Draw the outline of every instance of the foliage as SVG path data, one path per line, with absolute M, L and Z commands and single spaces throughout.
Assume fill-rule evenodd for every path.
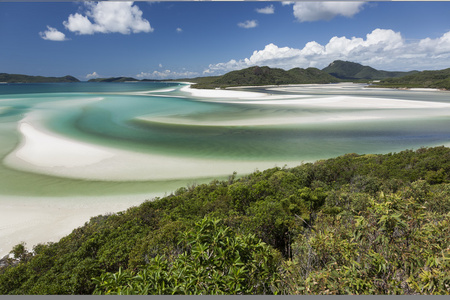
M 173 259 L 167 259 L 158 255 L 150 260 L 145 269 L 136 273 L 132 271 L 122 271 L 103 274 L 93 280 L 97 284 L 94 294 L 120 294 L 124 295 L 137 294 L 250 294 L 255 293 L 262 294 L 273 293 L 278 275 L 276 253 L 271 248 L 251 234 L 241 235 L 234 232 L 228 227 L 219 224 L 220 220 L 205 218 L 195 224 L 194 229 L 184 234 L 180 242 L 186 250 Z
M 56 243 L 36 245 L 30 252 L 22 243 L 13 248 L 11 262 L 0 269 L 0 294 L 40 294 L 149 293 L 177 294 L 190 293 L 262 294 L 267 293 L 290 294 L 449 294 L 450 220 L 450 148 L 434 147 L 377 155 L 361 155 L 353 153 L 292 168 L 274 168 L 239 177 L 234 174 L 227 180 L 179 188 L 171 195 L 145 202 L 124 212 L 94 217 L 87 223 Z
M 410 75 L 399 78 L 391 78 L 383 80 L 375 85 L 378 87 L 390 87 L 399 88 L 403 87 L 408 88 L 436 88 L 441 89 L 450 90 L 450 68 L 445 69 L 433 71 L 424 71 Z
M 322 70 L 327 73 L 340 79 L 372 79 L 370 80 L 378 79 L 382 79 L 394 77 L 400 77 L 416 73 L 418 71 L 404 72 L 394 72 L 378 70 L 368 66 L 364 66 L 358 63 L 351 62 L 347 61 L 335 60 Z
M 271 68 L 266 66 L 260 67 L 256 66 L 227 73 L 224 75 L 216 77 L 210 79 L 206 78 L 201 79 L 196 85 L 193 85 L 194 88 L 221 88 L 235 86 L 283 85 L 284 84 L 300 84 L 323 83 L 332 83 L 339 82 L 340 80 L 316 68 L 306 68 L 308 69 L 295 68 L 287 71 L 277 68 Z

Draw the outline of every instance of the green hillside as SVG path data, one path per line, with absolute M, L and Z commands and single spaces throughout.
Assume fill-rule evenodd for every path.
M 350 62 L 346 61 L 336 60 L 322 70 L 327 73 L 340 79 L 351 80 L 365 79 L 370 80 L 376 80 L 393 77 L 399 77 L 415 73 L 418 71 L 402 72 L 396 72 L 377 70 L 373 68 L 368 66 L 364 66 L 358 63 Z
M 306 68 L 308 69 L 295 68 L 288 71 L 279 68 L 261 67 L 256 66 L 227 73 L 225 75 L 207 78 L 189 80 L 198 83 L 192 87 L 197 88 L 220 88 L 236 86 L 251 86 L 272 85 L 295 84 L 328 83 L 340 82 L 338 79 L 316 68 Z
M 62 77 L 51 77 L 37 76 L 33 76 L 18 74 L 14 74 L 0 73 L 0 82 L 15 83 L 54 83 L 75 82 L 79 82 L 79 80 L 78 79 L 74 77 L 69 75 Z
M 433 71 L 424 71 L 410 75 L 399 78 L 391 78 L 383 80 L 375 85 L 380 87 L 409 88 L 434 88 L 450 90 L 450 68 L 446 69 Z
M 5 258 L 1 263 L 8 266 L 0 267 L 0 294 L 365 294 L 450 294 L 450 148 L 436 147 L 378 155 L 347 154 L 339 157 L 305 164 L 292 168 L 274 168 L 237 178 L 235 173 L 228 180 L 181 187 L 171 195 L 145 202 L 124 212 L 97 216 L 58 242 L 36 245 L 32 251 L 19 244 L 12 249 L 13 258 Z

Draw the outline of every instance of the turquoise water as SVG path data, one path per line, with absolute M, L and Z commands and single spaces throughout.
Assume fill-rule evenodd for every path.
M 24 120 L 51 133 L 89 145 L 144 155 L 159 155 L 169 162 L 173 159 L 184 160 L 208 160 L 221 162 L 217 167 L 217 177 L 224 178 L 224 173 L 231 174 L 232 169 L 224 171 L 224 165 L 243 162 L 266 162 L 262 166 L 314 160 L 328 158 L 347 153 L 385 153 L 430 146 L 448 144 L 450 140 L 450 96 L 449 92 L 384 90 L 365 89 L 360 85 L 313 86 L 283 91 L 258 89 L 272 95 L 259 101 L 241 99 L 236 101 L 219 97 L 199 98 L 181 90 L 183 83 L 81 83 L 59 84 L 0 84 L 0 160 L 0 194 L 5 195 L 54 196 L 65 195 L 96 195 L 141 194 L 147 192 L 169 192 L 178 187 L 194 182 L 204 182 L 216 177 L 212 171 L 205 176 L 180 174 L 173 168 L 174 177 L 148 180 L 128 179 L 103 180 L 78 175 L 73 178 L 58 176 L 49 168 L 18 167 L 5 163 L 5 158 L 14 154 L 20 147 L 23 137 L 18 128 Z M 366 107 L 342 105 L 315 105 L 314 101 L 320 102 L 337 96 L 351 97 L 363 102 L 367 99 L 375 100 L 404 101 L 437 104 L 442 106 L 419 107 Z M 254 167 L 248 167 L 247 173 L 254 171 Z M 303 106 L 303 100 L 311 103 Z M 283 98 L 287 95 L 300 97 Z

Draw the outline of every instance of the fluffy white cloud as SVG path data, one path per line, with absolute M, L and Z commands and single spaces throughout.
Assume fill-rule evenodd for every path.
M 176 32 L 178 33 L 182 33 L 183 32 L 182 28 L 176 28 Z
M 64 26 L 69 30 L 78 34 L 111 33 L 119 33 L 126 34 L 144 32 L 151 32 L 154 30 L 150 25 L 149 21 L 142 17 L 142 11 L 132 2 L 117 2 L 103 1 L 98 3 L 92 2 L 84 2 L 86 9 L 85 16 L 79 13 L 71 14 L 68 18 L 68 20 L 63 22 Z
M 47 30 L 43 32 L 39 32 L 40 37 L 45 40 L 58 41 L 65 41 L 66 39 L 65 34 L 52 27 L 48 26 L 47 25 Z
M 274 14 L 274 7 L 275 6 L 271 5 L 263 8 L 256 9 L 257 12 L 261 14 Z
M 436 55 L 447 55 L 447 58 L 450 51 L 450 31 L 446 33 L 441 37 L 436 39 L 433 39 L 427 38 L 420 41 L 418 46 L 422 51 L 427 52 L 432 52 Z
M 100 76 L 94 71 L 93 73 L 89 74 L 86 75 L 86 78 L 89 79 L 93 78 L 97 78 Z
M 365 2 L 340 2 L 334 1 L 332 2 L 296 2 L 293 7 L 293 12 L 295 17 L 301 22 L 311 21 L 326 20 L 330 20 L 336 16 L 341 15 L 341 16 L 350 17 L 358 13 L 362 8 Z
M 238 26 L 244 28 L 248 29 L 249 28 L 253 28 L 258 26 L 258 22 L 255 20 L 247 20 L 247 21 L 239 23 L 238 22 Z
M 183 78 L 187 78 L 197 76 L 199 76 L 199 73 L 195 72 L 187 71 L 182 70 L 184 71 L 178 72 L 169 70 L 165 70 L 163 71 L 143 72 L 140 73 L 135 76 L 142 79 L 144 78 L 153 79 L 170 79 Z
M 286 47 L 279 47 L 273 43 L 266 45 L 264 49 L 255 51 L 250 57 L 238 60 L 234 59 L 224 63 L 212 64 L 203 73 L 210 75 L 222 74 L 234 70 L 245 68 L 256 65 L 290 69 L 296 67 L 306 68 L 311 67 L 323 68 L 333 61 L 338 59 L 356 62 L 374 67 L 378 69 L 389 70 L 434 69 L 440 69 L 450 67 L 450 32 L 445 33 L 441 37 L 434 39 L 427 38 L 412 42 L 406 42 L 401 33 L 388 29 L 375 29 L 364 37 L 332 37 L 327 44 L 322 45 L 313 40 L 309 42 L 301 49 Z

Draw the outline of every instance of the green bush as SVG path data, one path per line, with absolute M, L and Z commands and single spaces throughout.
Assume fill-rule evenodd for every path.
M 228 227 L 221 225 L 219 220 L 206 218 L 196 224 L 193 230 L 187 232 L 181 242 L 186 250 L 172 260 L 159 256 L 150 260 L 146 268 L 136 273 L 129 271 L 122 271 L 103 274 L 99 277 L 93 279 L 96 284 L 95 294 L 119 294 L 124 295 L 137 294 L 271 294 L 277 291 L 277 268 L 279 257 L 274 250 L 251 234 L 244 235 L 236 234 Z

